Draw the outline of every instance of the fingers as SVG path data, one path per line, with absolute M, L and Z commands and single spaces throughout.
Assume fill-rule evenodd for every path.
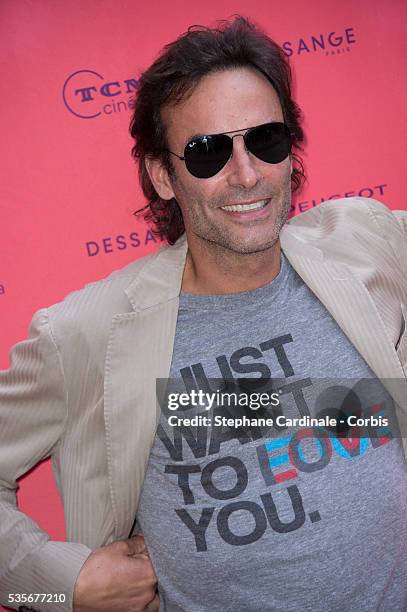
M 154 598 L 144 609 L 145 612 L 155 612 L 159 610 L 159 605 L 160 603 L 158 593 Z

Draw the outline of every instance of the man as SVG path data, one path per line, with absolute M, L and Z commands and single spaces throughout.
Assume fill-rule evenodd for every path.
M 156 379 L 180 379 L 188 391 L 213 379 L 256 378 L 259 385 L 276 378 L 284 380 L 282 393 L 294 398 L 297 381 L 314 389 L 312 378 L 329 379 L 384 380 L 402 434 L 406 426 L 407 350 L 406 317 L 406 216 L 364 198 L 329 202 L 286 223 L 291 201 L 291 186 L 301 185 L 302 167 L 293 149 L 303 140 L 298 108 L 291 98 L 289 69 L 282 52 L 265 34 L 241 17 L 217 30 L 193 29 L 169 46 L 141 78 L 131 130 L 136 142 L 133 153 L 140 164 L 140 180 L 149 204 L 147 215 L 170 246 L 68 296 L 63 302 L 37 312 L 33 319 L 29 339 L 13 347 L 11 369 L 1 374 L 0 520 L 1 602 L 7 605 L 9 593 L 64 593 L 65 601 L 37 605 L 40 609 L 90 611 L 161 610 L 402 610 L 406 603 L 407 538 L 405 516 L 407 483 L 402 440 L 385 428 L 375 437 L 343 442 L 324 433 L 310 454 L 284 429 L 276 436 L 255 428 L 212 427 L 171 429 L 165 414 L 156 410 Z M 16 479 L 39 460 L 50 455 L 64 504 L 68 542 L 53 542 L 15 506 Z M 314 414 L 321 396 L 311 395 L 311 404 L 298 403 L 304 414 Z M 137 529 L 144 534 L 130 538 Z

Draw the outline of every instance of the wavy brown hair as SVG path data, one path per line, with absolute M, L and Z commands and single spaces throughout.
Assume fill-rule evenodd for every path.
M 148 204 L 133 214 L 140 215 L 152 226 L 153 233 L 172 245 L 185 231 L 181 210 L 175 198 L 164 200 L 157 193 L 149 177 L 146 166 L 146 157 L 160 158 L 170 177 L 175 177 L 175 170 L 167 150 L 166 130 L 161 117 L 161 110 L 164 106 L 174 104 L 190 96 L 201 79 L 209 73 L 239 67 L 252 67 L 261 72 L 272 85 L 277 93 L 282 108 L 284 120 L 292 134 L 293 149 L 300 150 L 304 135 L 301 125 L 301 111 L 292 98 L 291 91 L 292 76 L 288 60 L 282 48 L 267 35 L 262 28 L 242 16 L 237 16 L 231 21 L 219 21 L 217 29 L 198 25 L 190 26 L 186 32 L 173 42 L 166 45 L 156 60 L 140 77 L 134 103 L 134 111 L 130 125 L 130 133 L 135 142 L 132 148 L 132 156 L 138 162 L 139 180 Z M 301 187 L 305 179 L 303 163 L 297 152 L 292 152 L 293 168 L 291 179 L 293 193 Z

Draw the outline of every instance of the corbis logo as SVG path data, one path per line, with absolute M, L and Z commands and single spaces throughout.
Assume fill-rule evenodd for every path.
M 341 31 L 331 31 L 307 36 L 291 41 L 285 41 L 282 46 L 287 56 L 310 54 L 316 52 L 323 53 L 327 56 L 335 55 L 350 51 L 351 45 L 356 43 L 355 35 L 353 27 L 349 27 Z
M 134 108 L 133 97 L 138 85 L 138 81 L 134 78 L 130 78 L 118 80 L 113 80 L 107 79 L 98 72 L 87 69 L 82 69 L 74 72 L 67 77 L 63 86 L 62 94 L 64 103 L 69 112 L 82 119 L 93 119 L 103 115 L 108 116 L 117 113 L 130 110 Z

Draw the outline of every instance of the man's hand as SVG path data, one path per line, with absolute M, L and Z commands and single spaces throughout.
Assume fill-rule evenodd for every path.
M 73 600 L 73 612 L 136 612 L 140 611 L 153 612 L 159 610 L 159 599 L 156 593 L 157 578 L 148 555 L 143 536 L 139 535 L 127 540 L 114 542 L 109 545 L 94 550 L 85 562 L 78 576 L 75 586 Z

